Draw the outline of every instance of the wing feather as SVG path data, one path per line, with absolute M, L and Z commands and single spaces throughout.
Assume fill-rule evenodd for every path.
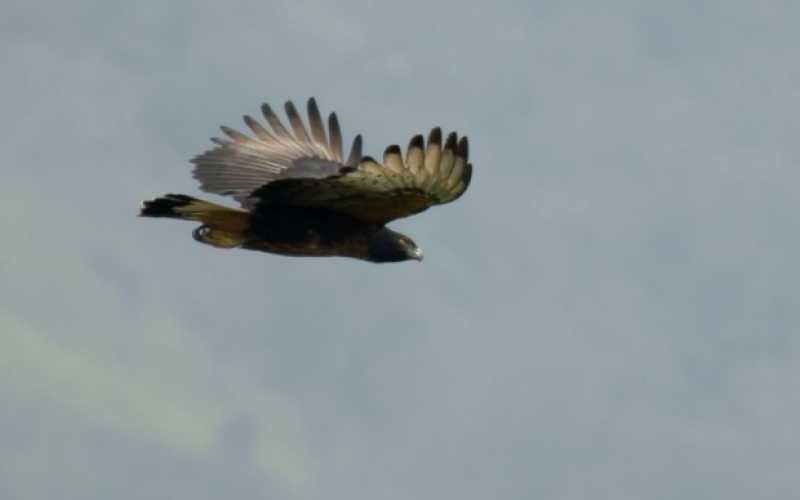
M 290 100 L 285 103 L 285 110 L 296 139 L 304 143 L 311 143 L 308 133 L 305 128 L 303 121 L 296 109 L 294 105 Z
M 396 145 L 386 147 L 381 164 L 369 156 L 362 157 L 357 167 L 323 178 L 295 178 L 279 180 L 261 188 L 254 195 L 261 199 L 261 207 L 265 209 L 274 204 L 321 207 L 347 214 L 369 222 L 381 223 L 418 213 L 434 205 L 451 202 L 461 196 L 469 186 L 472 168 L 468 162 L 468 142 L 466 138 L 459 139 L 456 133 L 449 134 L 443 151 L 441 147 L 441 132 L 438 128 L 431 131 L 426 148 L 421 135 L 411 138 L 404 161 L 401 149 Z
M 315 98 L 307 102 L 308 128 L 292 102 L 284 103 L 289 126 L 285 126 L 268 104 L 263 104 L 261 109 L 269 129 L 247 114 L 243 118 L 253 137 L 225 126 L 220 127 L 226 138 L 213 138 L 216 147 L 194 158 L 194 176 L 201 182 L 201 189 L 213 193 L 232 196 L 246 208 L 265 208 L 275 204 L 322 207 L 371 222 L 383 223 L 420 212 L 434 205 L 451 202 L 461 196 L 469 186 L 473 167 L 468 161 L 469 147 L 467 137 L 459 138 L 456 132 L 450 133 L 443 145 L 441 128 L 431 129 L 426 142 L 421 134 L 412 137 L 405 152 L 397 145 L 386 147 L 381 163 L 368 156 L 362 156 L 362 135 L 355 135 L 345 163 L 341 130 L 336 113 L 329 114 L 327 131 Z
M 253 192 L 264 185 L 280 179 L 296 177 L 321 178 L 339 174 L 357 165 L 361 160 L 361 135 L 355 138 L 347 164 L 342 163 L 342 134 L 336 114 L 332 113 L 329 118 L 329 140 L 315 98 L 308 100 L 309 135 L 302 118 L 291 101 L 286 103 L 285 107 L 290 129 L 286 127 L 268 104 L 263 104 L 261 109 L 271 131 L 249 115 L 243 117 L 245 123 L 255 137 L 250 136 L 226 126 L 220 128 L 227 138 L 211 138 L 217 147 L 195 157 L 192 161 L 195 165 L 194 175 L 200 182 L 202 190 L 223 195 L 231 195 L 246 208 L 252 208 L 258 200 L 252 197 Z
M 262 106 L 262 113 L 266 119 L 277 135 L 285 139 L 292 139 L 292 137 L 286 129 L 281 122 L 279 117 L 275 114 L 271 107 L 265 102 Z
M 338 119 L 335 113 L 330 113 L 328 121 L 328 125 L 330 137 L 330 148 L 338 161 L 342 161 L 343 157 L 342 146 L 342 137 Z
M 393 145 L 386 148 L 383 157 L 383 164 L 385 168 L 391 170 L 391 173 L 395 176 L 403 177 L 405 172 L 405 166 L 402 157 L 401 148 L 397 145 Z M 393 180 L 393 177 L 389 176 L 388 179 Z
M 425 148 L 424 171 L 425 180 L 423 183 L 423 188 L 429 190 L 433 187 L 437 178 L 436 173 L 440 163 L 442 154 L 441 144 L 442 140 L 442 133 L 440 128 L 436 127 L 430 132 L 426 149 Z
M 360 134 L 355 137 L 352 145 L 350 154 L 346 163 L 347 166 L 354 167 L 362 160 L 362 137 Z
M 419 177 L 422 173 L 424 169 L 424 141 L 423 136 L 418 134 L 411 139 L 408 146 L 406 154 L 406 165 L 409 170 L 415 177 Z
M 462 137 L 458 143 L 455 155 L 455 161 L 452 169 L 447 178 L 447 182 L 446 183 L 447 189 L 454 189 L 464 176 L 466 167 L 466 160 L 468 156 L 468 141 L 466 137 Z
M 437 170 L 436 175 L 431 176 L 432 183 L 430 187 L 431 191 L 446 189 L 447 180 L 449 177 L 455 163 L 456 157 L 454 150 L 455 138 L 454 133 L 451 133 L 448 137 L 447 141 L 442 152 Z
M 328 143 L 320 112 L 317 106 L 315 99 L 311 98 L 308 102 L 307 109 L 311 131 L 314 142 L 327 147 Z
M 235 142 L 241 144 L 246 144 L 250 142 L 250 138 L 243 134 L 235 130 L 225 126 L 221 126 L 220 128 L 222 132 L 229 136 Z
M 271 134 L 257 121 L 249 115 L 245 115 L 243 118 L 247 125 L 256 136 L 260 140 L 267 143 L 271 143 L 276 141 L 276 138 Z

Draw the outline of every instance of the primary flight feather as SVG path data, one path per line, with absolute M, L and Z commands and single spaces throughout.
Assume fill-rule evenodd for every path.
M 203 191 L 232 197 L 241 204 L 241 209 L 229 208 L 184 195 L 170 194 L 142 203 L 140 216 L 176 218 L 203 222 L 193 233 L 197 241 L 223 248 L 241 248 L 295 256 L 344 256 L 375 262 L 394 262 L 422 259 L 422 251 L 411 239 L 386 227 L 387 222 L 421 212 L 434 205 L 451 202 L 460 197 L 469 186 L 472 172 L 467 138 L 451 132 L 443 142 L 440 128 L 433 128 L 426 142 L 421 134 L 410 139 L 404 158 L 399 145 L 386 147 L 381 163 L 362 154 L 362 137 L 356 136 L 345 159 L 341 130 L 335 112 L 329 115 L 326 128 L 315 99 L 310 98 L 307 105 L 308 129 L 292 102 L 286 102 L 285 109 L 289 124 L 288 129 L 268 104 L 261 108 L 269 129 L 250 116 L 243 117 L 253 136 L 222 126 L 226 138 L 213 138 L 216 147 L 195 157 L 193 174 Z

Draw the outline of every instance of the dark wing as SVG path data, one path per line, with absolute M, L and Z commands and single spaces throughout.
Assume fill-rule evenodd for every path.
M 322 207 L 350 215 L 369 222 L 385 223 L 391 220 L 416 214 L 434 205 L 447 203 L 455 200 L 465 192 L 471 180 L 472 166 L 468 161 L 468 141 L 466 137 L 459 139 L 455 132 L 451 133 L 442 148 L 442 133 L 438 127 L 431 131 L 426 147 L 422 136 L 418 135 L 411 139 L 404 159 L 398 145 L 388 147 L 384 152 L 383 165 L 368 157 L 363 158 L 354 169 L 350 168 L 323 178 L 286 178 L 269 183 L 251 195 L 260 199 L 263 207 L 273 204 Z
M 250 116 L 245 116 L 244 120 L 254 135 L 250 137 L 227 127 L 220 127 L 229 139 L 214 138 L 217 147 L 194 158 L 194 177 L 199 180 L 203 191 L 224 195 L 230 195 L 246 208 L 252 208 L 259 200 L 252 197 L 254 191 L 277 180 L 291 178 L 321 179 L 341 174 L 354 169 L 361 161 L 361 135 L 354 139 L 348 159 L 344 159 L 342 148 L 342 137 L 336 113 L 329 114 L 327 134 L 316 101 L 312 97 L 308 102 L 310 134 L 292 102 L 286 102 L 285 107 L 291 130 L 287 130 L 268 104 L 262 105 L 262 111 L 270 127 L 271 132 Z

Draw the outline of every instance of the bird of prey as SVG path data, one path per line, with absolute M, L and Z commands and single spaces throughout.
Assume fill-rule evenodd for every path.
M 233 197 L 242 208 L 230 208 L 180 194 L 169 194 L 142 203 L 139 216 L 175 218 L 202 222 L 193 232 L 194 240 L 220 248 L 240 248 L 292 256 L 341 256 L 379 263 L 422 259 L 422 250 L 408 237 L 386 227 L 387 222 L 421 212 L 434 205 L 448 203 L 460 197 L 470 185 L 472 167 L 468 160 L 468 139 L 453 132 L 443 142 L 441 128 L 432 128 L 426 143 L 422 135 L 416 135 L 410 141 L 404 157 L 398 144 L 385 149 L 382 163 L 362 154 L 362 138 L 357 134 L 345 159 L 339 120 L 334 112 L 328 116 L 327 132 L 315 99 L 311 97 L 307 104 L 309 129 L 290 100 L 284 104 L 290 127 L 286 128 L 271 107 L 265 103 L 261 109 L 270 129 L 251 117 L 244 115 L 244 121 L 252 132 L 252 137 L 227 127 L 220 128 L 228 138 L 213 138 L 216 147 L 195 157 L 193 174 L 203 191 Z

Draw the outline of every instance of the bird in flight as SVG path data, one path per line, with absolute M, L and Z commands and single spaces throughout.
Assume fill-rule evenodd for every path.
M 309 129 L 291 101 L 284 104 L 289 123 L 288 130 L 268 104 L 261 108 L 270 130 L 248 115 L 243 117 L 253 136 L 222 126 L 226 138 L 213 138 L 216 147 L 195 157 L 193 174 L 203 191 L 233 197 L 242 208 L 230 208 L 182 194 L 169 194 L 142 203 L 139 216 L 164 217 L 202 222 L 193 232 L 194 240 L 220 248 L 240 248 L 290 256 L 342 256 L 380 263 L 422 259 L 424 253 L 410 238 L 386 227 L 387 222 L 421 212 L 432 206 L 454 201 L 464 193 L 470 184 L 472 166 L 468 161 L 468 139 L 451 132 L 443 142 L 441 128 L 432 129 L 426 142 L 422 135 L 416 135 L 410 141 L 404 157 L 398 144 L 385 148 L 382 163 L 362 154 L 362 138 L 357 134 L 345 159 L 339 120 L 334 112 L 329 115 L 326 128 L 315 100 L 311 97 L 307 104 Z

